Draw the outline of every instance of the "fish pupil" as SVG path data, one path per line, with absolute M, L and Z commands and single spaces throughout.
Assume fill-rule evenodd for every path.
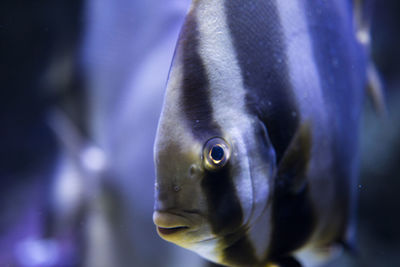
M 218 162 L 222 160 L 224 156 L 224 149 L 219 145 L 217 145 L 213 147 L 211 151 L 211 156 L 214 161 Z

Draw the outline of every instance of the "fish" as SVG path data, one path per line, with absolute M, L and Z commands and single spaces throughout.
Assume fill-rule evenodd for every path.
M 289 1 L 267 0 L 193 0 L 182 27 L 171 66 L 154 146 L 155 178 L 155 198 L 153 218 L 159 236 L 163 239 L 190 250 L 215 263 L 227 266 L 318 266 L 338 255 L 340 250 L 355 247 L 355 214 L 357 202 L 359 158 L 358 144 L 360 119 L 367 78 L 368 55 L 364 45 L 357 37 L 357 29 L 351 1 L 331 0 Z

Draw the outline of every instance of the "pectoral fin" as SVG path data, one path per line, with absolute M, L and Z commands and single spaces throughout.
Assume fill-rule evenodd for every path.
M 301 191 L 305 187 L 306 181 L 306 174 L 308 167 L 311 154 L 312 139 L 311 134 L 311 127 L 309 121 L 301 125 L 294 136 L 280 163 L 279 163 L 277 179 L 278 186 L 283 186 L 290 192 L 295 194 Z

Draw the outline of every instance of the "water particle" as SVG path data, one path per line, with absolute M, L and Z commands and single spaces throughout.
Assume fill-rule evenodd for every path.
M 333 58 L 335 59 L 332 59 L 332 64 L 334 67 L 338 67 L 339 63 L 339 62 L 337 58 Z

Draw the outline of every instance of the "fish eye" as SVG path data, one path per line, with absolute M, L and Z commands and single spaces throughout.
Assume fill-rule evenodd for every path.
M 207 170 L 211 171 L 215 171 L 221 168 L 226 165 L 230 157 L 230 148 L 227 142 L 223 139 L 219 137 L 216 137 L 209 139 L 206 143 L 203 150 L 203 156 L 204 166 Z

